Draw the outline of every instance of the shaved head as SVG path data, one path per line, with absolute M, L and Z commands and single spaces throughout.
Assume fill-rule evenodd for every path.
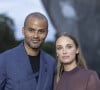
M 30 13 L 26 18 L 24 24 L 24 28 L 26 26 L 29 19 L 34 18 L 39 19 L 44 21 L 47 25 L 48 27 L 48 21 L 46 17 L 42 14 L 38 12 L 33 12 L 35 13 Z

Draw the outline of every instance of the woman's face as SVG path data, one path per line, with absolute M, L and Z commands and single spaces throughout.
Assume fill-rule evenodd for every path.
M 59 38 L 58 39 L 56 42 L 56 51 L 58 59 L 59 60 L 64 64 L 69 64 L 76 63 L 76 54 L 78 53 L 78 49 L 76 48 L 75 44 L 72 39 L 66 36 L 62 36 Z

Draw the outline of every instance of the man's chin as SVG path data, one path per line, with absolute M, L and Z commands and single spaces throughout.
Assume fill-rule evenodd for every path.
M 34 46 L 32 46 L 32 49 L 40 49 L 40 45 L 36 46 L 38 45 Z
M 35 44 L 30 44 L 30 47 L 34 49 L 40 49 L 41 45 L 41 43 L 36 43 L 38 44 L 33 43 Z

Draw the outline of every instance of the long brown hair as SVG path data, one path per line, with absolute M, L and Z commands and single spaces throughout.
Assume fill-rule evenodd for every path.
M 87 68 L 87 66 L 82 53 L 81 50 L 81 48 L 80 48 L 77 40 L 71 35 L 65 32 L 63 33 L 61 33 L 57 34 L 57 36 L 56 41 L 62 36 L 69 37 L 72 41 L 73 39 L 74 45 L 75 43 L 76 48 L 79 48 L 79 52 L 80 53 L 76 54 L 76 59 L 77 65 L 83 68 Z M 62 74 L 62 73 L 64 70 L 63 64 L 60 62 L 59 58 L 57 58 L 57 72 L 56 79 L 56 83 L 58 83 Z M 57 42 L 55 42 L 55 43 L 56 43 Z

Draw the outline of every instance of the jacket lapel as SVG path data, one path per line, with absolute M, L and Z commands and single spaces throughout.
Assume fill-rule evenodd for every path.
M 43 56 L 44 53 L 41 51 L 40 58 L 40 67 L 39 78 L 37 88 L 36 90 L 44 90 L 44 89 L 46 82 L 48 74 L 47 62 L 45 58 Z
M 31 65 L 29 61 L 29 59 L 23 46 L 23 42 L 19 47 L 19 52 L 16 54 L 20 54 L 18 55 L 19 57 L 20 58 L 16 61 L 18 61 L 19 69 L 19 73 L 20 75 L 19 76 L 27 79 L 32 78 L 34 83 L 33 84 L 33 85 L 36 89 L 37 83 L 38 82 L 36 82 L 34 74 L 32 70 Z
M 19 56 L 18 54 L 19 58 L 18 56 L 19 60 L 18 58 L 19 61 L 18 62 L 20 66 L 20 69 L 24 69 L 22 70 L 24 74 L 24 75 L 29 74 L 33 74 L 33 72 L 30 64 L 29 59 L 23 45 L 23 43 L 22 43 L 19 48 L 19 54 L 18 52 Z

